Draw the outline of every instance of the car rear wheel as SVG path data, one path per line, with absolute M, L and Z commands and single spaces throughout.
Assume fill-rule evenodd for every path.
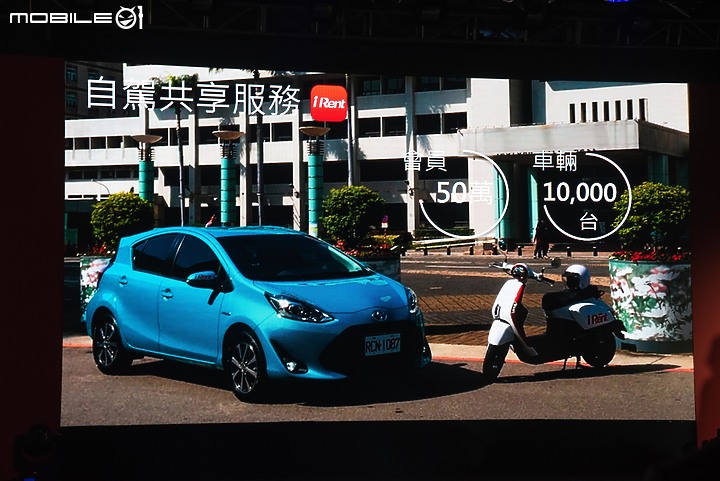
M 93 327 L 92 346 L 93 359 L 98 369 L 105 374 L 112 375 L 125 373 L 132 363 L 132 359 L 123 346 L 121 336 L 116 322 L 112 315 L 107 314 Z
M 230 343 L 226 363 L 226 368 L 229 375 L 233 392 L 240 401 L 248 401 L 257 400 L 265 389 L 266 379 L 262 349 L 252 335 L 247 332 L 242 332 Z

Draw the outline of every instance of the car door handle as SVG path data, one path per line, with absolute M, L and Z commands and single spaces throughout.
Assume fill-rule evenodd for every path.
M 169 299 L 173 297 L 172 291 L 169 289 L 165 289 L 161 291 L 161 296 L 165 299 Z
M 124 285 L 128 284 L 128 280 L 126 276 L 121 276 L 118 281 L 119 284 Z

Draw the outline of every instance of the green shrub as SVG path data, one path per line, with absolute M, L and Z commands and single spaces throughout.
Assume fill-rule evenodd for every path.
M 132 193 L 126 192 L 120 192 L 111 195 L 105 200 L 94 205 L 91 215 L 91 223 L 95 237 L 108 251 L 115 251 L 119 243 L 120 238 L 152 229 L 154 225 L 153 207 L 152 203 Z
M 680 186 L 669 186 L 659 183 L 645 182 L 632 189 L 632 203 L 628 217 L 623 225 L 618 231 L 618 237 L 623 249 L 627 251 L 689 251 L 690 209 L 690 195 L 688 190 Z M 616 218 L 613 225 L 617 226 L 622 220 L 627 210 L 629 196 L 627 191 L 614 203 L 613 208 Z
M 384 201 L 378 193 L 365 186 L 357 186 L 353 185 L 331 190 L 329 194 L 323 201 L 323 215 L 321 219 L 325 234 L 331 241 L 336 243 L 342 241 L 347 248 L 358 247 L 367 237 L 372 224 L 379 224 L 382 214 L 382 208 Z

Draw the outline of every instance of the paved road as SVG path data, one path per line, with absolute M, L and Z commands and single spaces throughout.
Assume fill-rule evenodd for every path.
M 327 387 L 317 390 L 294 391 L 270 404 L 252 405 L 237 402 L 227 388 L 223 374 L 163 361 L 147 360 L 136 367 L 132 376 L 103 376 L 93 365 L 87 336 L 77 334 L 77 321 L 69 319 L 64 342 L 62 420 L 68 445 L 79 446 L 69 463 L 101 473 L 116 450 L 112 443 L 137 447 L 122 466 L 133 475 L 137 466 L 155 466 L 165 451 L 193 458 L 209 446 L 214 458 L 236 459 L 236 446 L 224 440 L 252 436 L 266 446 L 283 439 L 305 439 L 308 424 L 288 421 L 302 419 L 337 442 L 322 445 L 324 459 L 346 459 L 346 445 L 370 446 L 372 455 L 391 455 L 410 460 L 409 451 L 421 450 L 423 458 L 419 473 L 442 472 L 450 479 L 465 479 L 470 471 L 485 479 L 509 479 L 503 469 L 495 478 L 490 471 L 507 452 L 505 446 L 520 446 L 527 466 L 546 466 L 550 473 L 533 479 L 588 479 L 587 465 L 593 467 L 589 479 L 636 480 L 649 463 L 665 459 L 693 440 L 694 418 L 692 355 L 660 355 L 619 352 L 612 364 L 601 373 L 591 369 L 562 369 L 560 365 L 528 366 L 510 359 L 497 383 L 485 386 L 480 369 L 491 304 L 505 277 L 484 267 L 496 257 L 453 254 L 451 259 L 439 254 L 424 256 L 411 254 L 403 258 L 402 281 L 417 291 L 426 317 L 435 361 L 425 370 L 398 381 L 392 379 Z M 531 282 L 525 299 L 530 309 L 529 325 L 542 329 L 539 298 L 548 287 Z M 577 258 L 570 259 L 588 264 L 597 285 L 607 282 L 607 258 Z M 548 466 L 546 460 L 559 454 L 575 463 L 562 462 L 567 475 L 557 474 L 558 465 Z M 100 439 L 88 424 L 121 425 Z M 597 465 L 596 449 L 601 449 L 609 463 Z M 517 471 L 523 466 L 513 466 L 514 479 L 527 479 Z M 141 430 L 149 422 L 153 430 Z

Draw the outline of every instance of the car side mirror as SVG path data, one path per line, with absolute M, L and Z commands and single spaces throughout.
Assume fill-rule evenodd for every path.
M 186 282 L 189 286 L 193 287 L 214 289 L 218 288 L 220 284 L 218 275 L 212 271 L 202 271 L 191 274 L 187 277 Z

